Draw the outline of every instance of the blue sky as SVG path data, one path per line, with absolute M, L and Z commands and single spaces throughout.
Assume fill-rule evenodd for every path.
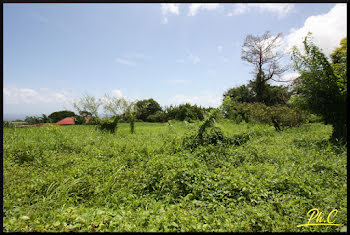
M 4 4 L 4 20 L 3 24 L 4 40 L 4 74 L 3 78 L 4 116 L 12 114 L 49 114 L 55 111 L 66 109 L 74 110 L 71 105 L 72 100 L 79 98 L 85 92 L 98 98 L 106 94 L 125 97 L 130 100 L 153 98 L 163 106 L 188 102 L 198 105 L 216 107 L 221 104 L 223 94 L 228 88 L 247 83 L 252 77 L 252 67 L 240 59 L 241 46 L 247 34 L 260 35 L 269 30 L 273 36 L 282 31 L 281 46 L 284 51 L 293 44 L 298 44 L 308 31 L 312 31 L 316 41 L 327 53 L 339 45 L 340 39 L 346 35 L 346 4 L 197 4 L 32 4 L 9 4 Z M 295 71 L 287 71 L 284 78 L 295 77 Z

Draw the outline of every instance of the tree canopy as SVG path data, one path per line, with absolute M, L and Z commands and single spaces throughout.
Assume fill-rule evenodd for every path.
M 295 46 L 293 49 L 292 57 L 295 69 L 301 74 L 294 82 L 294 87 L 299 97 L 299 101 L 303 102 L 305 107 L 315 113 L 320 115 L 324 118 L 325 122 L 333 125 L 333 132 L 332 139 L 346 139 L 346 106 L 347 100 L 346 83 L 342 74 L 346 74 L 346 66 L 342 66 L 342 63 L 347 60 L 342 56 L 337 56 L 340 54 L 345 55 L 347 54 L 337 53 L 343 49 L 337 48 L 331 55 L 334 64 L 330 63 L 327 57 L 318 46 L 313 43 L 310 32 L 305 38 L 303 42 L 304 48 L 304 53 L 300 52 Z M 335 58 L 340 58 L 339 60 Z
M 162 111 L 162 109 L 158 102 L 157 103 L 154 99 L 150 98 L 151 99 L 147 99 L 141 100 L 136 102 L 137 111 L 136 118 L 143 121 L 147 121 L 147 118 L 151 115 L 155 114 L 158 111 Z
M 59 111 L 51 113 L 48 117 L 48 118 L 51 122 L 55 123 L 67 117 L 73 117 L 77 115 L 72 111 L 66 110 L 62 110 L 64 111 Z

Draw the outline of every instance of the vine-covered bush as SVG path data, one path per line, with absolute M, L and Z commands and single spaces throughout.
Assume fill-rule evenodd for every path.
M 108 119 L 106 118 L 101 120 L 98 125 L 99 129 L 103 131 L 107 131 L 111 133 L 114 133 L 117 129 L 118 122 L 120 118 L 120 116 L 116 116 L 112 119 Z
M 239 123 L 243 121 L 248 122 L 256 122 L 261 123 L 272 124 L 276 125 L 277 122 L 279 126 L 295 127 L 301 125 L 307 121 L 307 114 L 297 108 L 293 108 L 286 105 L 280 105 L 268 106 L 262 103 L 239 103 L 231 100 L 228 96 L 224 101 L 221 110 L 225 118 L 233 120 Z
M 74 117 L 74 121 L 76 125 L 80 125 L 85 124 L 85 118 L 82 116 L 77 116 L 79 115 L 75 116 Z
M 101 121 L 99 118 L 94 117 L 90 117 L 89 116 L 87 125 L 99 125 Z

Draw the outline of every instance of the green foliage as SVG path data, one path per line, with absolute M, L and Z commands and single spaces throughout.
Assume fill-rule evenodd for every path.
M 55 123 L 67 117 L 73 117 L 77 115 L 74 112 L 66 110 L 62 110 L 64 111 L 59 111 L 51 113 L 48 117 L 48 119 L 50 119 L 52 123 Z
M 275 133 L 273 127 L 263 124 L 243 123 L 238 125 L 228 120 L 219 121 L 216 117 L 216 125 L 221 131 L 210 125 L 205 130 L 203 136 L 216 136 L 217 142 L 207 139 L 208 143 L 192 149 L 183 148 L 182 141 L 185 136 L 197 131 L 204 122 L 189 123 L 172 120 L 168 123 L 138 123 L 138 131 L 131 135 L 128 123 L 118 123 L 118 135 L 111 135 L 88 125 L 56 126 L 45 126 L 38 128 L 4 128 L 3 139 L 3 232 L 9 232 L 281 232 L 337 232 L 344 228 L 333 226 L 313 226 L 297 228 L 297 225 L 307 223 L 307 211 L 317 207 L 326 217 L 331 210 L 338 209 L 337 215 L 331 218 L 338 224 L 347 224 L 347 147 L 333 145 L 328 139 L 332 133 L 332 127 L 317 122 Z M 221 134 L 233 142 L 229 144 L 220 143 Z
M 346 82 L 340 74 L 346 73 L 346 70 L 342 72 L 334 70 L 332 65 L 322 51 L 312 41 L 311 34 L 308 34 L 303 42 L 304 46 L 304 55 L 294 46 L 292 57 L 295 69 L 298 70 L 301 75 L 295 82 L 294 87 L 298 95 L 302 97 L 308 110 L 323 117 L 326 123 L 332 124 L 333 128 L 332 140 L 342 140 L 346 141 L 347 132 L 346 123 L 346 108 L 347 98 Z M 341 58 L 337 50 L 332 54 L 334 62 L 339 62 L 339 65 L 343 63 L 345 54 Z M 336 69 L 340 69 L 342 66 L 336 67 Z M 338 57 L 343 59 L 337 60 Z
M 216 127 L 216 119 L 219 114 L 220 110 L 218 109 L 214 109 L 212 110 L 211 110 L 208 116 L 199 127 L 195 134 L 193 134 L 189 136 L 184 137 L 183 142 L 184 147 L 187 148 L 192 149 L 192 150 L 200 146 L 213 145 L 215 146 L 220 144 L 221 145 L 227 145 L 232 143 L 231 139 L 224 136 L 224 135 L 219 127 Z
M 273 105 L 282 104 L 286 104 L 291 96 L 292 92 L 288 90 L 288 86 L 275 86 L 268 84 L 264 84 L 264 91 L 261 95 L 261 99 L 263 100 L 263 103 L 269 106 Z M 255 92 L 256 88 L 256 81 L 250 81 L 248 85 L 243 85 L 235 88 L 231 88 L 223 94 L 224 99 L 230 97 L 234 101 L 238 103 L 252 103 L 257 102 L 257 93 Z
M 166 113 L 163 111 L 157 111 L 157 112 L 153 114 L 148 116 L 147 119 L 147 121 L 152 122 L 166 122 L 168 121 L 168 117 Z
M 157 103 L 154 99 L 150 98 L 151 99 L 146 99 L 136 102 L 137 113 L 136 118 L 143 121 L 149 121 L 148 118 L 150 115 L 154 115 L 156 112 L 161 111 L 162 111 L 162 109 L 158 102 Z
M 341 40 L 340 44 L 341 46 L 336 48 L 331 54 L 330 57 L 331 57 L 332 65 L 334 73 L 338 76 L 338 85 L 343 93 L 347 94 L 347 39 L 346 37 Z
M 224 101 L 221 110 L 223 113 L 224 117 L 233 120 L 237 123 L 239 123 L 244 120 L 246 122 L 254 122 L 270 124 L 274 124 L 277 130 L 279 129 L 276 125 L 288 127 L 294 127 L 299 126 L 307 121 L 307 113 L 303 112 L 297 108 L 289 107 L 286 105 L 280 105 L 268 106 L 262 103 L 240 103 L 233 101 L 228 97 Z M 273 123 L 277 122 L 278 124 Z
M 11 122 L 5 121 L 4 121 L 3 122 L 3 126 L 4 128 L 7 127 L 11 127 L 9 128 L 14 127 L 16 126 Z
M 41 118 L 34 116 L 26 116 L 25 118 L 25 122 L 26 122 L 30 125 L 42 123 Z
M 99 129 L 103 131 L 107 131 L 111 133 L 113 133 L 117 130 L 118 126 L 118 123 L 120 119 L 120 116 L 118 115 L 111 119 L 105 118 L 101 120 L 100 120 L 98 125 Z M 133 133 L 133 129 L 132 127 L 132 131 Z
M 233 100 L 240 103 L 244 103 L 246 102 L 251 103 L 255 101 L 255 96 L 253 90 L 249 87 L 245 85 L 241 85 L 241 86 L 235 88 L 231 88 L 226 91 L 223 95 L 224 99 L 224 101 L 226 97 L 230 97 L 232 101 Z
M 76 115 L 75 117 L 74 115 L 74 121 L 76 125 L 81 125 L 85 124 L 85 117 L 84 116 L 80 116 Z
M 169 120 L 173 119 L 181 121 L 185 121 L 199 120 L 203 120 L 205 115 L 210 109 L 211 108 L 207 109 L 202 107 L 198 107 L 197 105 L 192 105 L 188 103 L 185 104 L 183 104 L 176 106 L 171 106 L 167 108 L 166 109 L 166 113 Z

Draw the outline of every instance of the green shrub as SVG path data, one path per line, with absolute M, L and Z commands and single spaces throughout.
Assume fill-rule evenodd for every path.
M 168 118 L 165 112 L 161 111 L 157 111 L 157 112 L 153 114 L 148 116 L 147 119 L 147 121 L 152 122 L 167 122 L 168 120 Z
M 12 122 L 4 121 L 3 122 L 3 127 L 15 127 L 15 126 Z
M 120 118 L 120 116 L 116 116 L 112 119 L 108 119 L 106 118 L 101 120 L 98 125 L 100 130 L 104 131 L 104 130 L 109 132 L 114 133 L 117 129 L 118 122 Z
M 85 124 L 85 118 L 82 116 L 74 116 L 74 121 L 76 125 L 80 125 Z
M 99 125 L 101 121 L 99 118 L 94 117 L 90 117 L 89 116 L 87 125 Z
M 301 111 L 297 108 L 293 108 L 286 105 L 280 105 L 268 106 L 262 103 L 239 103 L 231 100 L 228 96 L 224 101 L 221 110 L 225 118 L 233 120 L 239 123 L 243 120 L 246 122 L 253 122 L 270 124 L 274 124 L 277 130 L 277 126 L 294 127 L 301 125 L 307 121 L 307 114 Z

